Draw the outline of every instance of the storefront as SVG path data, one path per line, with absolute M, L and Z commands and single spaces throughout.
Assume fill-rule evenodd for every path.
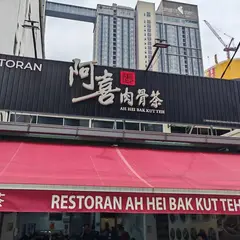
M 86 223 L 94 227 L 96 231 L 101 231 L 107 221 L 111 228 L 123 224 L 132 239 L 140 240 L 185 240 L 196 239 L 197 232 L 204 230 L 208 235 L 210 240 L 229 240 L 238 237 L 240 206 L 239 154 L 195 151 L 187 151 L 183 146 L 180 150 L 155 150 L 151 149 L 119 146 L 126 138 L 136 145 L 152 141 L 177 143 L 202 144 L 216 144 L 217 148 L 239 146 L 239 139 L 198 137 L 185 134 L 162 134 L 162 124 L 184 125 L 219 126 L 226 128 L 236 128 L 240 127 L 239 98 L 240 82 L 176 75 L 95 66 L 93 62 L 81 63 L 80 59 L 74 59 L 73 63 L 31 59 L 0 55 L 0 135 L 28 137 L 28 141 L 20 140 L 0 140 L 0 199 L 1 221 L 1 239 L 17 240 L 24 233 L 31 234 L 36 231 L 61 231 L 68 235 L 81 233 L 81 226 Z M 47 141 L 37 142 L 29 137 L 41 138 L 43 134 L 55 139 L 51 144 Z M 108 139 L 108 146 L 94 146 L 91 140 L 100 141 L 101 138 Z M 77 142 L 68 144 L 63 140 L 68 135 Z M 87 144 L 79 141 L 83 138 L 88 140 Z M 110 127 L 104 129 L 106 121 Z M 53 142 L 57 139 L 61 139 L 61 143 Z M 134 121 L 137 125 L 129 127 Z M 99 130 L 92 129 L 93 124 Z
M 239 178 L 239 155 L 232 154 L 195 152 L 121 148 L 116 146 L 110 147 L 22 142 L 0 141 L 0 147 L 1 157 L 0 161 L 1 205 L 1 212 L 11 212 L 15 220 L 13 226 L 18 225 L 18 233 L 23 231 L 24 224 L 27 229 L 41 226 L 45 228 L 54 222 L 53 229 L 69 231 L 69 219 L 71 215 L 76 219 L 75 229 L 82 229 L 78 227 L 85 223 L 94 224 L 98 231 L 106 220 L 113 226 L 123 223 L 131 234 L 140 234 L 144 240 L 156 239 L 158 229 L 157 224 L 168 223 L 169 239 L 174 230 L 176 235 L 180 229 L 182 234 L 186 229 L 189 234 L 194 225 L 201 226 L 204 222 L 207 227 L 215 230 L 219 220 L 215 215 L 240 215 Z M 49 217 L 48 213 L 64 213 L 59 220 Z M 43 220 L 43 226 L 39 223 L 39 218 Z M 195 227 L 196 233 L 200 227 Z M 10 217 L 7 213 L 4 217 Z M 188 221 L 188 227 L 184 224 Z
M 178 125 L 182 124 L 189 125 L 220 126 L 226 128 L 239 128 L 240 124 L 240 114 L 237 110 L 240 106 L 240 81 L 217 80 L 208 78 L 182 75 L 167 74 L 155 72 L 149 72 L 138 70 L 130 70 L 94 65 L 94 62 L 83 62 L 79 59 L 74 59 L 73 63 L 9 56 L 0 54 L 0 111 L 5 110 L 25 112 L 55 114 L 74 117 L 78 116 L 85 117 L 118 120 L 133 121 L 137 121 Z

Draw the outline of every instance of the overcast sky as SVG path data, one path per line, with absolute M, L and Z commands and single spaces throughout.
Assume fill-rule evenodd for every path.
M 240 0 L 185 0 L 181 2 L 197 4 L 199 8 L 200 21 L 201 25 L 200 27 L 202 42 L 204 61 L 205 68 L 209 67 L 214 64 L 214 54 L 218 54 L 218 61 L 225 60 L 227 54 L 223 51 L 223 47 L 217 38 L 213 34 L 203 21 L 205 19 L 210 22 L 213 27 L 219 31 L 219 33 L 225 42 L 227 43 L 231 40 L 223 34 L 225 33 L 235 38 L 235 45 L 237 45 L 240 38 L 240 19 L 239 14 L 240 4 Z M 47 17 L 46 42 L 46 57 L 50 59 L 68 61 L 70 61 L 74 58 L 80 58 L 87 61 L 92 60 L 93 38 L 93 24 L 62 19 L 53 18 Z M 112 3 L 116 3 L 120 5 L 135 7 L 137 0 L 77 0 L 51 0 L 51 1 L 88 7 L 96 8 L 97 3 L 102 4 L 112 5 Z M 155 2 L 157 8 L 161 0 L 145 0 L 149 2 Z

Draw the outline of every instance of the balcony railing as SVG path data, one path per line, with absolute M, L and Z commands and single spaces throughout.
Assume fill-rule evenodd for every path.
M 93 118 L 87 117 L 65 116 L 48 114 L 23 112 L 11 111 L 0 111 L 0 122 L 23 123 L 33 124 L 50 125 L 64 126 L 75 127 L 100 128 L 104 128 L 120 130 L 124 130 L 147 131 L 155 131 L 162 132 L 163 130 L 162 123 L 143 122 L 137 121 L 121 120 L 111 119 Z
M 29 137 L 35 137 L 39 138 L 44 137 L 50 137 L 56 139 L 65 139 L 82 140 L 104 142 L 110 142 L 111 144 L 126 143 L 140 144 L 161 145 L 167 145 L 176 147 L 183 146 L 198 148 L 200 147 L 221 150 L 232 149 L 237 152 L 240 145 L 240 138 L 235 138 L 223 136 L 203 135 L 180 133 L 164 133 L 162 123 L 156 123 L 108 119 L 55 115 L 29 112 L 9 111 L 0 111 L 0 136 Z M 194 128 L 194 126 L 185 126 L 188 131 Z M 204 130 L 212 127 L 202 126 Z M 220 129 L 227 131 L 231 131 L 231 129 Z

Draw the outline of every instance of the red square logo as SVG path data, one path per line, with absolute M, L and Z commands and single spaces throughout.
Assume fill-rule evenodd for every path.
M 135 72 L 123 71 L 121 71 L 120 74 L 120 84 L 122 85 L 135 86 L 136 83 Z

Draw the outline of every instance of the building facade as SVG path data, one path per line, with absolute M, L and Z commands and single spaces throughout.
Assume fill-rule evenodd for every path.
M 146 69 L 150 60 L 151 60 L 154 50 L 153 46 L 155 42 L 156 36 L 156 23 L 155 4 L 146 2 L 138 1 L 136 7 L 136 47 L 137 45 L 136 52 L 136 61 L 137 69 Z M 153 70 L 158 71 L 157 65 L 153 64 L 152 64 L 149 70 Z
M 94 30 L 94 59 L 101 65 L 128 68 L 146 69 L 151 58 L 154 52 L 154 44 L 157 39 L 165 40 L 171 46 L 167 49 L 161 49 L 151 65 L 150 70 L 177 74 L 182 74 L 200 76 L 204 76 L 201 42 L 198 15 L 198 9 L 196 5 L 185 4 L 170 1 L 162 0 L 156 12 L 155 4 L 138 0 L 135 10 L 131 8 L 119 6 L 115 4 L 111 6 L 97 5 L 97 13 L 96 22 Z
M 171 73 L 178 74 L 182 74 L 198 76 L 203 76 L 203 63 L 201 43 L 198 15 L 198 9 L 196 5 L 193 5 L 163 0 L 159 6 L 156 13 L 157 38 L 165 40 L 171 46 L 167 49 L 160 50 L 157 63 L 158 67 L 158 71 Z
M 96 21 L 94 29 L 94 54 L 93 59 L 97 61 L 99 65 L 128 68 L 135 69 L 136 67 L 135 48 L 136 50 L 135 41 L 136 38 L 135 33 L 135 13 L 134 9 L 127 7 L 120 6 L 113 4 L 112 6 L 100 5 L 97 6 L 97 14 Z
M 0 30 L 4 37 L 0 37 L 0 53 L 20 56 L 44 58 L 44 50 L 45 16 L 45 6 L 46 0 L 10 0 L 0 0 Z

